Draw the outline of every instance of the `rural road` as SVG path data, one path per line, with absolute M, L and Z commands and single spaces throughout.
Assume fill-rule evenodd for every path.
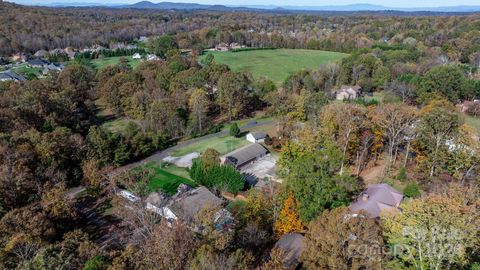
M 115 169 L 107 175 L 109 178 L 113 177 L 121 173 L 136 167 L 139 166 L 144 165 L 150 162 L 160 162 L 174 151 L 175 151 L 189 145 L 205 140 L 213 138 L 218 137 L 224 136 L 229 134 L 229 130 L 225 130 L 219 132 L 188 140 L 180 142 L 172 147 L 159 151 L 150 156 L 139 161 L 122 166 Z M 252 121 L 240 127 L 241 131 L 245 132 L 252 128 L 273 124 L 273 120 L 269 120 L 260 123 Z

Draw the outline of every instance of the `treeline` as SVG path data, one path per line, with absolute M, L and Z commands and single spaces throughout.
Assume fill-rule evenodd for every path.
M 21 6 L 2 2 L 0 33 L 0 55 L 8 56 L 15 52 L 34 52 L 40 49 L 49 49 L 69 47 L 82 48 L 96 44 L 107 45 L 113 42 L 130 42 L 141 36 L 175 35 L 180 48 L 193 50 L 199 53 L 206 48 L 212 48 L 221 42 L 230 43 L 235 42 L 248 47 L 317 49 L 344 52 L 351 52 L 360 48 L 402 48 L 409 46 L 433 48 L 443 55 L 445 61 L 469 63 L 480 67 L 479 15 L 463 16 L 399 17 L 364 16 L 325 16 L 302 14 L 244 13 L 240 12 L 228 13 L 205 11 L 180 11 L 172 12 L 155 10 L 68 8 L 57 9 Z

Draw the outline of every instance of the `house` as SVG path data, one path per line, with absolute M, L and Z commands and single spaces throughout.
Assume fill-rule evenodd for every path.
M 146 59 L 148 61 L 156 61 L 160 59 L 159 57 L 154 54 L 147 54 Z
M 48 74 L 51 71 L 56 71 L 61 72 L 64 68 L 64 66 L 60 64 L 50 63 L 49 65 L 45 66 L 44 67 L 42 73 L 44 75 Z
M 341 88 L 335 91 L 336 99 L 339 100 L 348 100 L 355 99 L 361 95 L 361 87 L 357 85 L 355 86 L 347 86 L 343 85 Z
M 230 49 L 230 48 L 229 44 L 227 44 L 223 42 L 220 43 L 215 46 L 215 50 L 218 51 L 229 51 Z
M 48 52 L 52 55 L 60 55 L 65 54 L 64 50 L 60 48 L 56 48 L 51 50 Z
M 382 211 L 399 211 L 399 206 L 403 199 L 403 194 L 396 190 L 388 184 L 383 183 L 379 184 L 368 185 L 366 190 L 362 192 L 358 199 L 351 204 L 350 203 L 349 210 L 357 214 L 360 210 L 365 212 L 372 218 L 378 218 Z
M 238 43 L 234 42 L 229 45 L 230 50 L 235 49 L 239 49 L 243 47 Z
M 33 55 L 37 58 L 43 58 L 47 56 L 48 55 L 48 51 L 44 50 L 40 50 L 38 51 Z
M 32 59 L 34 60 L 29 60 L 27 63 L 29 67 L 34 68 L 42 68 L 48 66 L 50 63 L 48 61 L 41 59 Z
M 14 81 L 16 82 L 21 81 L 25 81 L 26 79 L 26 78 L 10 70 L 5 71 L 1 72 L 0 73 L 0 81 Z
M 192 188 L 184 184 L 182 184 L 178 187 L 177 192 L 174 196 L 170 197 L 163 193 L 155 192 L 149 195 L 146 200 L 146 208 L 156 213 L 165 218 L 170 222 L 178 219 L 189 224 L 194 231 L 201 232 L 202 228 L 199 216 L 204 209 L 220 209 L 214 215 L 214 219 L 215 225 L 218 230 L 230 229 L 233 222 L 231 215 L 227 210 L 223 209 L 223 200 L 216 196 L 205 187 L 201 186 L 196 188 Z
M 67 52 L 67 54 L 68 58 L 72 60 L 76 58 L 74 57 L 76 57 L 78 53 L 75 51 L 69 51 L 71 52 Z
M 141 59 L 141 55 L 139 53 L 135 53 L 132 57 L 134 59 Z
M 463 114 L 464 113 L 465 113 L 474 105 L 480 104 L 480 100 L 476 100 L 470 101 L 467 100 L 463 102 L 457 105 L 457 106 Z
M 29 58 L 29 56 L 27 54 L 23 53 L 17 53 L 12 56 L 12 61 L 15 62 L 26 62 Z
M 269 151 L 264 147 L 257 143 L 253 143 L 238 149 L 226 155 L 224 163 L 232 166 L 238 169 L 239 168 L 249 163 L 257 160 L 267 155 Z
M 283 235 L 280 239 L 276 242 L 275 247 L 281 249 L 283 253 L 282 263 L 284 264 L 285 268 L 290 269 L 295 269 L 299 264 L 299 258 L 305 248 L 304 240 L 304 236 L 299 233 L 291 233 Z
M 148 42 L 149 38 L 145 36 L 140 36 L 138 40 L 140 41 L 138 42 Z
M 251 132 L 246 135 L 246 140 L 253 143 L 263 143 L 268 135 L 266 133 L 262 132 Z

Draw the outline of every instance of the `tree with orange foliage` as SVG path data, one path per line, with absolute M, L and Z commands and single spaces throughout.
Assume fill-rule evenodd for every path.
M 277 236 L 278 237 L 284 234 L 297 231 L 301 231 L 304 227 L 300 219 L 299 215 L 297 211 L 297 203 L 293 193 L 289 193 L 288 197 L 284 201 L 282 209 L 278 218 L 274 225 L 274 229 Z

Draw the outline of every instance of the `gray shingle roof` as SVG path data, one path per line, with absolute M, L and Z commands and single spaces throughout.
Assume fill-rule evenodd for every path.
M 362 210 L 366 212 L 373 218 L 379 217 L 381 212 L 385 210 L 397 210 L 399 205 L 403 199 L 403 194 L 402 194 L 387 184 L 376 184 L 372 185 L 369 185 L 365 191 L 348 207 L 353 212 L 358 212 Z
M 256 140 L 260 139 L 264 139 L 265 138 L 267 134 L 263 132 L 252 132 L 249 134 L 253 134 L 252 135 Z
M 198 215 L 203 209 L 208 208 L 214 208 L 221 207 L 223 203 L 222 199 L 216 196 L 205 187 L 202 186 L 197 188 L 185 191 L 174 196 L 169 204 L 168 208 L 178 217 L 184 221 L 189 222 L 196 222 Z
M 261 145 L 257 143 L 253 143 L 236 150 L 228 154 L 226 158 L 231 164 L 237 166 L 237 167 L 242 165 L 259 157 L 261 157 L 267 154 L 268 150 Z
M 305 248 L 304 243 L 304 236 L 298 233 L 290 233 L 282 236 L 280 238 L 276 243 L 275 246 L 283 250 L 284 254 L 283 263 L 288 268 L 295 268 L 298 264 L 298 259 Z

